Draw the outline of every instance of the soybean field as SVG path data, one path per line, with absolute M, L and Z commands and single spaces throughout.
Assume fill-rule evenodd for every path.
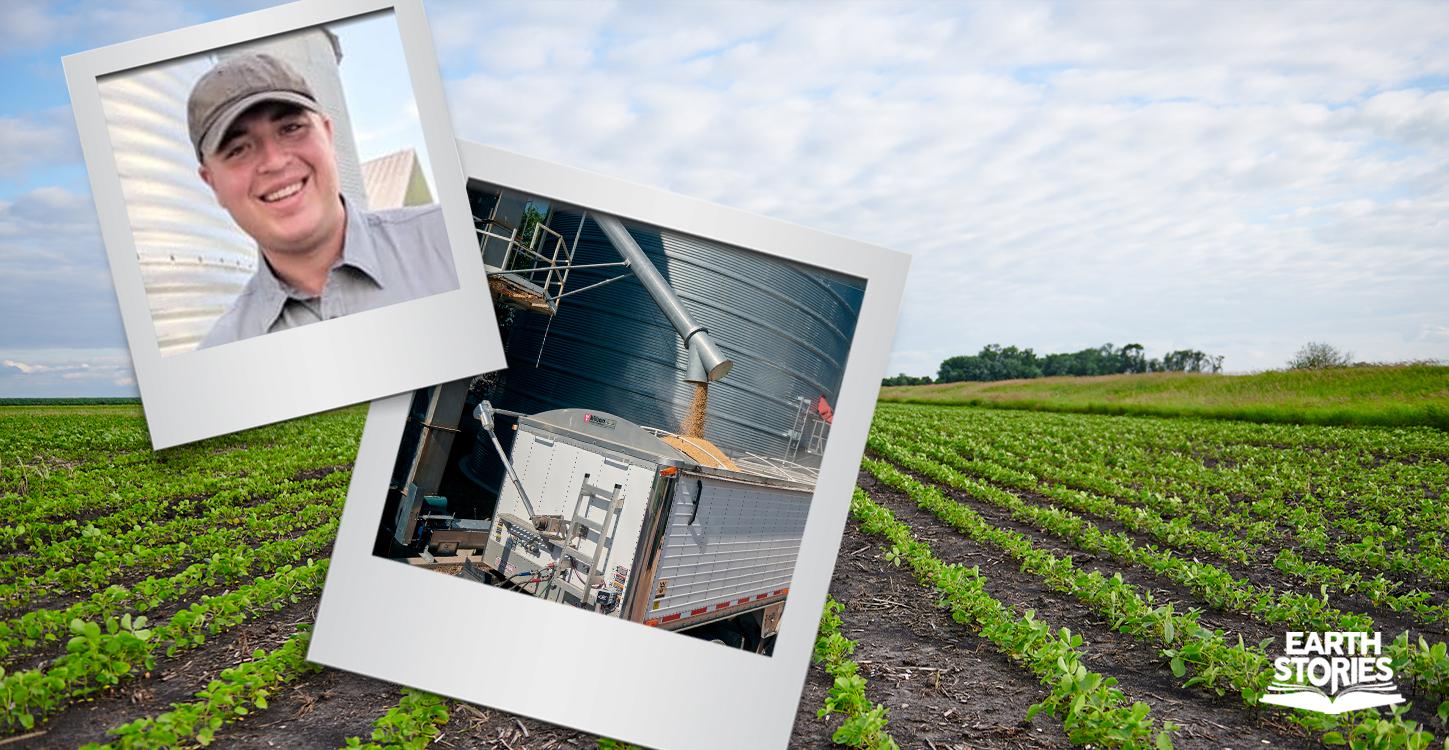
M 862 747 L 1298 747 L 1443 748 L 1449 709 L 1449 658 L 1445 651 L 1449 580 L 1449 439 L 1439 429 L 1312 427 L 1185 419 L 1093 416 L 881 403 L 878 407 L 834 582 L 836 601 L 826 613 L 816 655 L 828 675 L 812 675 L 807 691 L 836 707 L 835 738 Z M 1262 704 L 1273 675 L 1272 660 L 1288 631 L 1378 631 L 1406 704 L 1333 716 Z
M 307 663 L 304 657 L 367 411 L 363 405 L 153 453 L 138 405 L 0 405 L 0 748 L 426 748 L 506 748 L 623 747 L 610 740 Z M 422 612 L 418 637 L 436 638 L 440 648 L 474 648 L 467 626 L 448 633 L 427 625 Z M 831 729 L 815 716 L 820 703 L 802 708 L 820 742 L 830 744 Z
M 789 746 L 826 747 L 1443 747 L 1448 734 L 1449 512 L 1449 438 L 1433 428 L 1317 427 L 881 403 L 878 409 Z M 153 454 L 134 405 L 0 407 L 0 748 L 352 747 L 543 748 L 620 746 L 610 740 L 308 664 L 303 658 L 366 412 L 358 406 Z M 1331 716 L 1264 705 L 1274 657 L 1286 630 L 1378 631 L 1408 706 Z

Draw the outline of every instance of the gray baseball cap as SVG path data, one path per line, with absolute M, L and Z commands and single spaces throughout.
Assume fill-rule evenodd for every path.
M 272 101 L 288 103 L 316 112 L 321 111 L 311 87 L 299 73 L 282 59 L 263 53 L 249 53 L 225 59 L 200 78 L 191 91 L 187 104 L 189 135 L 199 161 L 219 148 L 223 137 L 235 119 L 257 104 Z

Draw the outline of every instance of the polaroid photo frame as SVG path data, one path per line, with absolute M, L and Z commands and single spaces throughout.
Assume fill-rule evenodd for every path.
M 464 173 L 476 184 L 616 218 L 636 237 L 667 234 L 799 265 L 862 282 L 863 290 L 833 409 L 833 418 L 799 540 L 796 562 L 770 657 L 643 623 L 483 584 L 474 579 L 380 555 L 397 500 L 397 474 L 439 457 L 400 455 L 409 435 L 439 424 L 436 399 L 420 412 L 412 393 L 374 401 L 366 425 L 308 655 L 310 661 L 654 748 L 785 747 L 793 723 L 896 321 L 909 257 L 865 243 L 460 140 Z M 621 434 L 603 441 L 622 445 L 627 421 L 612 414 L 563 410 L 518 419 L 519 429 L 551 429 L 571 413 L 575 421 L 558 429 L 577 437 L 582 422 Z M 683 352 L 667 324 L 659 324 L 640 340 L 669 339 L 661 365 L 685 368 Z M 430 502 L 411 518 L 442 517 L 438 498 L 410 498 Z M 696 292 L 685 307 L 725 303 Z M 690 510 L 688 498 L 679 500 L 671 517 L 682 520 Z M 498 374 L 507 378 L 535 364 L 530 361 Z M 593 597 L 618 569 L 610 562 Z M 468 462 L 455 446 L 440 458 Z M 446 545 L 432 546 L 439 556 L 454 551 Z M 647 450 L 621 460 L 638 464 Z M 663 271 L 683 277 L 683 264 Z M 442 423 L 440 430 L 458 435 L 459 428 Z M 581 304 L 574 298 L 563 298 L 559 305 Z
M 434 47 L 420 0 L 308 0 L 68 56 L 63 65 L 153 448 L 158 449 L 356 403 L 504 366 L 477 240 L 473 229 Z M 211 67 L 250 51 L 281 57 L 311 84 L 317 128 L 325 121 L 335 157 L 336 182 L 324 178 L 326 170 L 302 168 L 301 195 L 276 198 L 293 185 L 266 194 L 272 203 L 308 200 L 309 189 L 336 184 L 346 206 L 348 228 L 365 221 L 368 232 L 349 231 L 347 236 L 385 236 L 394 253 L 376 250 L 365 263 L 349 243 L 324 288 L 353 290 L 368 303 L 329 304 L 327 292 L 305 303 L 292 325 L 273 324 L 265 305 L 245 320 L 252 330 L 222 344 L 197 348 L 216 332 L 216 322 L 272 263 L 262 259 L 263 239 L 276 225 L 247 222 L 256 183 L 228 184 L 229 194 L 200 174 L 202 161 L 187 122 L 188 95 Z M 404 121 L 379 122 L 380 114 L 354 113 L 363 85 L 346 86 L 349 65 L 396 81 L 390 90 L 411 87 L 412 101 L 390 111 Z M 399 126 L 411 134 L 405 149 L 366 165 L 355 143 Z M 269 290 L 279 306 L 286 291 L 278 271 Z M 352 118 L 369 116 L 365 131 Z M 280 158 L 262 170 L 281 171 Z

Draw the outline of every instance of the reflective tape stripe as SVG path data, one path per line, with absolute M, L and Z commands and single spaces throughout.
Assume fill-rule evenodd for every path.
M 732 607 L 751 603 L 788 594 L 789 589 L 785 588 L 768 593 L 763 593 L 750 597 L 742 597 L 732 602 L 727 601 L 692 609 L 687 612 L 682 610 L 662 617 L 662 619 L 653 619 L 644 621 L 646 625 L 653 625 L 675 621 L 708 613 L 712 610 L 716 612 Z

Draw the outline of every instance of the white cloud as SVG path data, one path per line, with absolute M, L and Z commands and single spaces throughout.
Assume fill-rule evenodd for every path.
M 34 167 L 45 167 L 79 161 L 80 154 L 73 124 L 70 119 L 69 107 L 28 116 L 0 116 L 0 176 L 17 177 Z
M 42 44 L 56 33 L 60 24 L 60 19 L 46 12 L 48 8 L 48 3 L 36 1 L 17 0 L 0 5 L 0 41 L 6 50 L 16 50 Z
M 1425 322 L 1420 325 L 1418 330 L 1411 336 L 1411 340 L 1445 343 L 1449 343 L 1449 324 L 1429 322 Z
M 123 343 L 118 310 L 91 199 L 57 187 L 41 187 L 23 194 L 11 202 L 0 201 L 0 321 L 0 348 L 58 346 L 91 347 Z
M 1325 331 L 1359 335 L 1357 350 L 1398 360 L 1406 328 L 1398 318 L 1359 319 L 1365 306 L 1392 299 L 1444 319 L 1449 265 L 1444 249 L 1449 198 L 1449 92 L 1425 87 L 1449 73 L 1449 52 L 1437 30 L 1449 25 L 1449 8 L 1427 4 L 1238 6 L 1161 4 L 1063 5 L 845 5 L 602 6 L 574 15 L 567 6 L 536 3 L 515 12 L 453 15 L 453 4 L 429 9 L 452 39 L 495 39 L 474 72 L 450 82 L 450 102 L 459 136 L 816 226 L 915 254 L 892 371 L 932 372 L 940 359 L 995 341 L 1064 350 L 1135 339 L 1218 351 L 1232 370 L 1276 366 L 1302 342 Z M 522 52 L 542 24 L 557 17 L 561 36 Z M 1423 340 L 1418 351 L 1447 355 L 1446 344 Z
M 205 0 L 189 3 L 178 3 L 171 0 L 114 0 L 104 3 L 88 3 L 81 0 L 8 0 L 0 6 L 0 49 L 7 56 L 32 52 L 54 46 L 63 47 L 67 53 L 130 40 L 195 24 L 205 20 L 239 14 L 272 4 L 269 0 Z
M 524 3 L 430 2 L 427 10 L 448 82 L 449 105 L 459 136 L 811 225 L 907 251 L 915 255 L 891 372 L 931 373 L 942 358 L 998 342 L 1058 351 L 1139 340 L 1152 349 L 1194 347 L 1226 355 L 1230 370 L 1273 368 L 1310 338 L 1334 341 L 1368 359 L 1448 358 L 1449 282 L 1449 49 L 1439 31 L 1449 25 L 1449 6 L 1428 3 L 1239 5 L 1135 3 L 1037 4 Z M 0 203 L 0 319 L 0 347 L 119 344 L 114 300 L 88 198 L 56 188 L 41 188 Z M 95 12 L 22 1 L 0 8 L 0 34 L 10 55 L 57 44 L 73 51 L 238 12 L 238 6 L 133 0 Z M 78 160 L 67 110 L 0 116 L 0 176 Z
M 129 396 L 137 395 L 130 359 L 125 349 L 105 348 L 74 349 L 69 348 L 18 349 L 0 349 L 0 397 Z
M 24 374 L 29 374 L 46 371 L 46 367 L 39 365 L 33 365 L 9 359 L 0 360 L 0 365 L 2 365 L 13 368 Z

